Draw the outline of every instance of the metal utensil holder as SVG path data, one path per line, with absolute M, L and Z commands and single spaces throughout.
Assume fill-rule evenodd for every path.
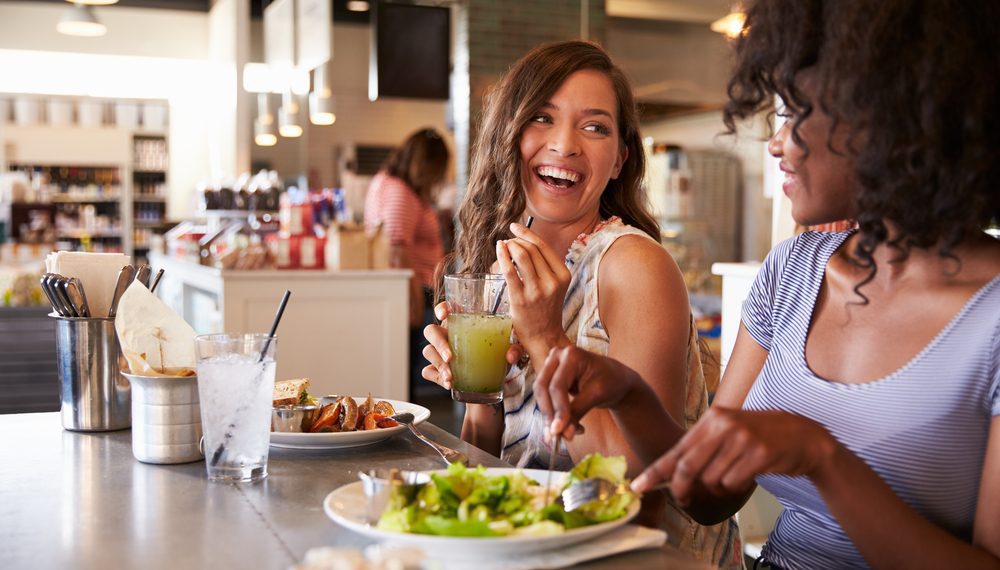
M 73 318 L 54 315 L 50 317 L 57 319 L 57 364 L 61 390 L 61 416 L 64 429 L 75 431 L 111 431 L 125 429 L 131 427 L 131 384 L 119 374 L 124 362 L 112 318 Z

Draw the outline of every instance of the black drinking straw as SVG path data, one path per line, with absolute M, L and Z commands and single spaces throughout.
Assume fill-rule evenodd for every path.
M 497 312 L 501 303 L 502 297 L 505 291 L 506 287 L 506 280 L 502 284 L 501 288 L 496 297 L 492 307 L 491 314 L 495 315 Z M 530 228 L 532 224 L 533 220 L 533 216 L 529 215 L 525 224 L 525 228 Z
M 286 290 L 281 300 L 270 330 L 269 334 L 262 349 L 258 363 L 263 362 L 270 344 L 276 333 L 277 329 L 290 295 L 290 291 Z
M 281 300 L 269 333 L 259 357 L 258 364 L 263 362 L 270 344 L 275 335 L 284 310 L 290 296 L 290 291 L 286 290 Z M 227 431 L 222 442 L 217 448 L 212 457 L 211 462 L 213 466 L 217 464 L 225 452 L 225 442 L 232 438 L 232 431 Z M 235 428 L 235 424 L 230 424 L 229 429 L 231 430 Z

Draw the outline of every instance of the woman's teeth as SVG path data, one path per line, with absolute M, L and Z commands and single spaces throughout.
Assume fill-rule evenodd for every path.
M 536 169 L 536 173 L 547 183 L 556 186 L 564 188 L 570 187 L 576 184 L 581 176 L 577 173 L 572 171 L 550 166 L 543 166 Z

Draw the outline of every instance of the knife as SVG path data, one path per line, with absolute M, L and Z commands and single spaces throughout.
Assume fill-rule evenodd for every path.
M 81 316 L 69 294 L 68 287 L 69 279 L 60 275 L 56 281 L 56 290 L 58 294 L 67 308 L 67 316 L 77 318 Z
M 158 284 L 164 273 L 164 269 L 160 268 L 157 272 L 153 278 L 151 284 L 149 288 L 150 292 L 154 292 Z
M 151 267 L 145 264 L 139 266 L 137 270 L 135 275 L 135 279 L 143 284 L 148 289 L 150 285 Z
M 45 273 L 40 280 L 41 289 L 52 306 L 56 314 L 62 316 L 60 306 L 56 299 L 48 281 L 51 274 L 49 273 Z
M 52 273 L 54 274 L 49 274 L 47 281 L 50 292 L 51 292 L 56 303 L 56 309 L 60 316 L 67 317 L 73 317 L 72 310 L 69 306 L 59 286 L 61 275 Z
M 75 311 L 78 317 L 89 318 L 90 314 L 89 308 L 83 288 L 82 283 L 79 279 L 74 277 L 66 280 L 64 285 L 67 296 Z
M 134 266 L 130 265 L 125 265 L 119 273 L 108 314 L 108 317 L 114 318 L 117 312 L 117 308 L 121 297 L 127 288 L 135 278 L 136 274 L 136 270 Z

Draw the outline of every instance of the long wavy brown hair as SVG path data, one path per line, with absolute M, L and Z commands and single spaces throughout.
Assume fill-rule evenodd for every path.
M 912 248 L 935 248 L 943 256 L 952 257 L 954 247 L 1000 215 L 1000 35 L 1000 2 L 969 0 L 761 0 L 749 7 L 743 35 L 736 41 L 736 68 L 728 88 L 730 100 L 723 115 L 730 134 L 736 131 L 736 122 L 770 109 L 775 94 L 793 111 L 792 138 L 801 145 L 798 127 L 818 107 L 833 119 L 833 128 L 844 123 L 849 133 L 846 155 L 851 159 L 857 190 L 853 199 L 860 234 L 854 253 L 855 263 L 870 270 L 854 291 L 874 279 L 877 269 L 872 253 L 883 243 L 896 250 L 900 259 L 906 259 Z M 818 89 L 813 97 L 805 96 L 800 81 L 805 70 Z M 890 240 L 887 220 L 899 230 Z
M 445 179 L 449 158 L 449 154 L 446 144 L 438 132 L 430 128 L 426 128 L 417 131 L 408 136 L 404 143 L 392 152 L 382 167 L 390 175 L 402 180 L 413 189 L 422 202 L 428 204 L 432 202 L 434 188 Z
M 629 81 L 600 46 L 583 41 L 567 41 L 534 48 L 511 67 L 486 97 L 484 113 L 474 148 L 469 184 L 458 213 L 460 231 L 455 252 L 446 262 L 447 269 L 465 272 L 487 272 L 495 259 L 495 242 L 509 237 L 509 224 L 517 220 L 525 208 L 526 201 L 521 178 L 520 138 L 526 125 L 571 74 L 581 70 L 596 70 L 605 74 L 612 83 L 618 104 L 616 117 L 621 145 L 629 151 L 618 179 L 610 180 L 600 199 L 601 217 L 619 216 L 624 222 L 640 229 L 660 242 L 659 226 L 651 214 L 645 192 L 641 184 L 646 167 L 639 129 L 637 109 Z

